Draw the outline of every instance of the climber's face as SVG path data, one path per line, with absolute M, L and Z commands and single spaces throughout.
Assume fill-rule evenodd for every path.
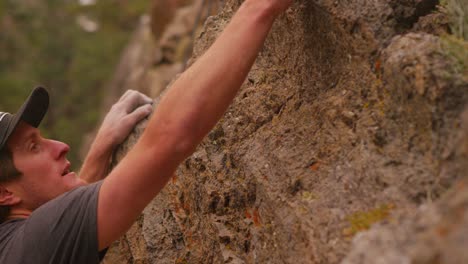
M 19 178 L 4 184 L 6 189 L 15 196 L 16 202 L 13 206 L 19 206 L 23 209 L 33 210 L 54 198 L 74 188 L 85 184 L 75 173 L 70 171 L 70 162 L 65 158 L 69 150 L 69 146 L 61 142 L 47 139 L 42 137 L 39 130 L 21 121 L 7 143 L 8 149 L 12 152 L 13 162 L 17 170 L 22 174 Z

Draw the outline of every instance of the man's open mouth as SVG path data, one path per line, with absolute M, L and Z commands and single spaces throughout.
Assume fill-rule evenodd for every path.
M 66 168 L 63 170 L 62 175 L 63 176 L 64 176 L 70 173 L 71 172 L 70 169 L 70 164 L 67 164 Z

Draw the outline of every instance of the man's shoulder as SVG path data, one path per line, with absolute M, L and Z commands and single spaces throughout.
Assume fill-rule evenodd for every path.
M 62 194 L 48 202 L 52 202 L 56 200 L 65 199 L 72 199 L 75 197 L 80 197 L 85 194 L 90 193 L 88 194 L 92 194 L 96 191 L 98 191 L 101 185 L 103 180 L 92 183 L 80 186 L 73 189 Z
M 27 219 L 12 219 L 14 220 L 9 220 L 4 222 L 0 224 L 0 249 L 2 245 L 10 239 L 8 238 L 15 234 L 15 231 L 17 231 L 19 227 L 23 226 L 26 220 Z
M 44 204 L 38 208 L 26 219 L 8 221 L 0 226 L 0 263 L 47 263 L 51 260 L 68 260 L 54 263 L 98 263 L 98 249 L 96 218 L 97 214 L 97 200 L 100 182 L 92 184 L 76 188 Z
M 32 212 L 31 217 L 42 212 L 50 210 L 50 209 L 55 208 L 54 211 L 61 208 L 64 209 L 73 209 L 68 207 L 68 205 L 78 203 L 84 202 L 88 202 L 91 200 L 97 199 L 97 195 L 101 185 L 103 181 L 99 181 L 94 183 L 78 187 L 66 192 L 44 204 Z M 28 220 L 32 218 L 30 217 Z
M 22 232 L 26 219 L 13 219 L 0 224 L 0 263 L 5 263 L 6 254 L 12 251 L 17 251 L 16 248 L 21 245 L 17 245 L 11 242 L 23 240 L 22 238 L 23 232 Z
M 39 214 L 43 215 L 44 214 L 49 216 L 47 217 L 53 217 L 53 213 L 60 209 L 57 207 L 63 207 L 63 209 L 67 209 L 69 203 L 77 202 L 81 199 L 85 199 L 87 198 L 82 196 L 93 196 L 99 189 L 101 182 L 97 182 L 95 183 L 78 187 L 71 190 L 51 200 L 34 210 L 29 218 L 21 219 L 14 219 L 6 221 L 0 224 L 0 249 L 10 242 L 31 220 L 35 220 L 35 216 Z

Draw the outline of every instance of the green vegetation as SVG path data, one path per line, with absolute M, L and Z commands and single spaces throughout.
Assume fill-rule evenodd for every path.
M 441 41 L 443 49 L 448 56 L 454 60 L 455 71 L 462 74 L 466 74 L 468 70 L 468 42 L 456 37 L 451 35 L 448 35 L 441 38 Z
M 148 8 L 149 0 L 99 0 L 93 5 L 81 6 L 77 0 L 72 1 L 54 0 L 38 1 L 6 0 L 0 2 L 0 88 L 0 109 L 4 111 L 15 112 L 34 86 L 41 85 L 47 87 L 51 94 L 51 107 L 47 116 L 41 127 L 46 136 L 66 142 L 71 146 L 72 150 L 68 156 L 77 169 L 80 162 L 78 154 L 83 136 L 95 127 L 99 117 L 98 111 L 104 94 L 104 85 L 109 80 L 120 54 L 141 16 Z M 80 16 L 98 23 L 97 30 L 86 30 L 77 23 Z
M 442 0 L 441 5 L 445 11 L 448 15 L 450 20 L 450 26 L 453 34 L 459 38 L 466 40 L 468 40 L 468 1 L 464 0 Z
M 446 56 L 450 58 L 454 61 L 454 72 L 465 77 L 468 72 L 468 0 L 443 0 L 441 3 L 441 8 L 442 12 L 446 13 L 449 19 L 452 35 L 446 35 L 441 38 L 441 42 L 443 50 Z

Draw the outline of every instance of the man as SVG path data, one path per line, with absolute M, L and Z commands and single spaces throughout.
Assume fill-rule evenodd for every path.
M 139 94 L 133 93 L 123 97 L 113 108 L 100 130 L 81 171 L 81 178 L 69 170 L 70 166 L 65 156 L 69 149 L 65 144 L 43 138 L 36 127 L 45 113 L 48 99 L 47 92 L 41 88 L 36 89 L 16 115 L 0 114 L 8 123 L 0 132 L 2 159 L 10 162 L 15 168 L 1 168 L 0 173 L 19 174 L 6 180 L 0 180 L 0 205 L 10 208 L 6 221 L 0 227 L 0 263 L 99 263 L 99 253 L 125 233 L 145 207 L 161 190 L 175 171 L 178 165 L 192 153 L 203 138 L 221 117 L 236 94 L 252 65 L 275 19 L 291 4 L 292 0 L 246 0 L 221 35 L 205 54 L 175 82 L 162 99 L 138 142 L 113 171 L 103 181 L 110 152 L 117 142 L 123 140 L 133 124 L 146 115 L 148 99 Z M 121 123 L 126 133 L 113 134 L 115 130 L 108 127 Z
M 83 213 L 92 213 L 93 202 L 79 201 L 94 193 L 78 189 L 63 196 L 59 196 L 79 186 L 95 182 L 103 178 L 108 170 L 109 160 L 114 148 L 124 140 L 135 124 L 151 112 L 151 99 L 135 91 L 127 91 L 107 114 L 84 163 L 79 178 L 75 173 L 70 171 L 70 164 L 65 157 L 70 148 L 65 143 L 44 139 L 36 128 L 46 112 L 49 98 L 46 90 L 40 86 L 34 90 L 26 102 L 16 115 L 0 112 L 0 224 L 0 256 L 0 263 L 74 263 L 64 259 L 71 254 L 70 248 L 61 250 L 61 254 L 50 256 L 43 254 L 48 250 L 75 245 L 66 242 L 70 239 L 78 242 L 81 234 L 82 243 L 88 244 L 96 252 L 97 244 L 88 243 L 95 240 L 96 216 L 86 217 Z M 94 255 L 84 254 L 74 258 L 76 263 L 91 263 L 87 257 Z M 76 219 L 90 222 L 81 221 L 75 226 Z M 26 239 L 32 244 L 21 242 Z M 83 236 L 89 233 L 93 236 Z M 59 217 L 57 213 L 65 215 Z M 42 257 L 43 261 L 36 261 Z

